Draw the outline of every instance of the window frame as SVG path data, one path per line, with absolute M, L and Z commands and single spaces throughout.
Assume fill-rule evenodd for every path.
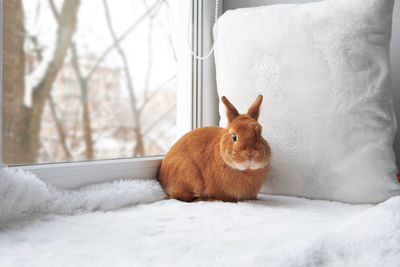
M 75 188 L 83 185 L 108 181 L 126 178 L 133 179 L 155 179 L 162 159 L 164 155 L 144 157 L 83 161 L 31 164 L 33 165 L 13 165 L 7 167 L 12 169 L 19 168 L 31 172 L 44 181 L 63 188 Z M 215 72 L 213 58 L 203 61 L 193 58 L 187 50 L 188 64 L 192 67 L 189 87 L 191 87 L 190 93 L 185 92 L 183 96 L 178 98 L 178 106 L 182 103 L 183 109 L 179 111 L 181 118 L 177 118 L 177 124 L 180 119 L 182 131 L 177 135 L 181 135 L 189 130 L 207 125 L 217 125 L 218 120 L 216 116 L 218 101 L 216 97 Z M 195 53 L 203 55 L 204 51 L 208 51 L 211 47 L 212 41 L 212 27 L 214 16 L 214 1 L 198 0 L 191 0 L 193 9 L 192 18 L 192 44 Z M 0 13 L 1 17 L 0 24 L 1 29 L 0 44 L 0 126 L 2 128 L 2 52 L 3 30 L 3 0 L 0 0 Z M 0 151 L 2 151 L 2 130 L 0 132 Z M 0 153 L 0 168 L 4 167 L 2 160 L 2 153 Z M 208 101 L 207 109 L 204 108 L 204 101 Z M 186 41 L 186 35 L 180 41 Z M 206 74 L 208 78 L 207 81 L 203 78 Z M 220 11 L 221 9 L 222 0 L 220 0 Z
M 2 68 L 3 64 L 3 18 L 3 0 L 0 0 L 0 168 L 3 168 L 2 153 L 3 149 L 2 142 L 2 134 L 3 130 L 2 129 L 3 125 L 2 116 L 3 118 L 2 109 L 2 99 L 3 93 L 2 88 L 3 82 L 3 72 Z
M 192 82 L 193 104 L 192 123 L 192 129 L 205 126 L 215 126 L 219 125 L 219 114 L 218 105 L 219 101 L 217 92 L 215 63 L 213 54 L 209 58 L 202 60 L 192 58 L 193 73 Z M 213 45 L 213 29 L 215 17 L 215 1 L 205 0 L 193 0 L 193 30 L 192 43 L 195 54 L 203 56 L 209 52 Z M 218 17 L 223 13 L 223 0 L 218 0 Z
M 79 187 L 84 185 L 122 179 L 145 179 L 143 180 L 155 179 L 163 156 L 153 156 L 149 157 L 126 158 L 116 159 L 97 160 L 85 161 L 80 161 L 61 163 L 50 163 L 26 165 L 13 165 L 8 168 L 19 168 L 31 172 L 44 181 L 62 188 L 67 188 L 67 189 Z

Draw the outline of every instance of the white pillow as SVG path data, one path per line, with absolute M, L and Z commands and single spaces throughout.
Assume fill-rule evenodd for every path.
M 400 192 L 400 185 L 396 177 L 397 170 L 392 146 L 396 128 L 390 85 L 389 46 L 391 35 L 393 0 L 328 0 L 314 3 L 276 5 L 227 11 L 218 21 L 214 29 L 217 82 L 219 96 L 225 95 L 243 113 L 259 93 L 264 95 L 260 119 L 264 136 L 271 146 L 272 152 L 271 168 L 262 192 L 356 203 L 373 203 L 382 201 Z M 224 106 L 220 105 L 221 126 L 227 126 Z

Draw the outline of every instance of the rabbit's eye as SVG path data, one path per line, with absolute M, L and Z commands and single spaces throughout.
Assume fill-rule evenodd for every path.
M 232 138 L 232 139 L 235 143 L 237 141 L 237 137 L 235 133 L 233 133 Z

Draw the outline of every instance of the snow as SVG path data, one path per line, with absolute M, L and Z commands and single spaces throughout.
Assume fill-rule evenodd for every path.
M 400 195 L 377 205 L 353 205 L 329 201 L 321 201 L 290 197 L 259 195 L 259 200 L 237 203 L 207 202 L 186 203 L 175 200 L 165 200 L 161 190 L 156 181 L 129 180 L 86 187 L 75 191 L 66 191 L 49 187 L 32 175 L 21 172 L 16 173 L 26 181 L 16 184 L 12 177 L 12 170 L 2 169 L 0 183 L 0 216 L 8 216 L 8 222 L 4 221 L 0 228 L 0 266 L 191 266 L 381 266 L 398 266 L 400 259 Z M 25 216 L 18 215 L 12 220 L 10 210 L 18 210 L 14 215 L 24 212 Z M 17 206 L 25 199 L 37 204 Z M 6 200 L 12 208 L 4 212 Z M 11 194 L 7 194 L 8 190 L 13 190 Z M 9 197 L 17 195 L 18 199 Z M 17 190 L 21 185 L 24 189 Z

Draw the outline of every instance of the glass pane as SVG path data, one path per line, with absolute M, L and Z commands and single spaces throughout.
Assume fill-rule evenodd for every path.
M 177 58 L 173 39 L 175 22 L 168 1 L 154 0 L 113 0 L 91 1 L 67 0 L 17 0 L 3 2 L 3 103 L 3 164 L 17 164 L 72 161 L 158 155 L 165 154 L 176 138 L 177 80 Z

